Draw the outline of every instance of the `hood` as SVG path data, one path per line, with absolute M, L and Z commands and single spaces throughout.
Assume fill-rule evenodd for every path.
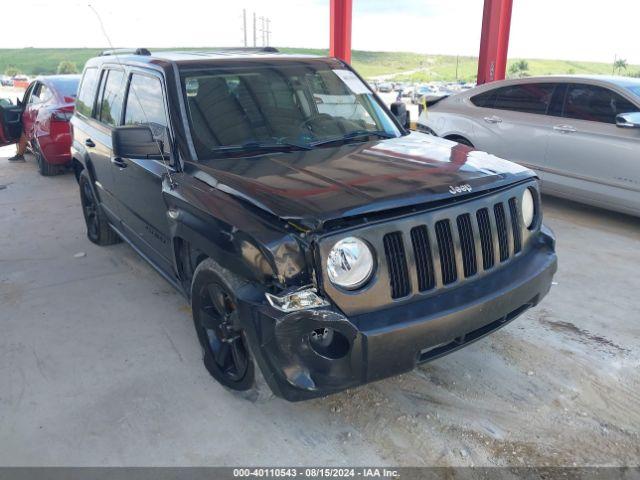
M 531 170 L 488 154 L 453 142 L 413 131 L 409 136 L 314 150 L 259 155 L 246 158 L 228 158 L 205 161 L 196 165 L 195 176 L 230 194 L 237 196 L 283 219 L 299 221 L 307 225 L 318 226 L 327 221 L 420 204 L 426 204 L 504 186 L 535 175 Z

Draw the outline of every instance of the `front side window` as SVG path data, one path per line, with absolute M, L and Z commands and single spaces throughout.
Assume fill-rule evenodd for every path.
M 112 126 L 118 125 L 122 108 L 124 92 L 124 72 L 120 70 L 106 70 L 103 75 L 102 85 L 101 89 L 102 93 L 100 97 L 98 113 L 98 119 L 105 124 Z
M 166 151 L 168 123 L 165 111 L 162 84 L 158 78 L 139 74 L 133 74 L 131 79 L 127 96 L 125 111 L 125 125 L 146 125 L 150 127 L 155 139 L 161 141 Z
M 284 147 L 314 148 L 333 141 L 351 141 L 355 138 L 366 139 L 370 136 L 397 136 L 401 133 L 366 85 L 349 70 L 325 63 L 312 61 L 303 63 L 233 68 L 222 68 L 196 72 L 183 72 L 182 77 L 192 134 L 199 157 L 206 159 L 244 145 L 268 145 L 277 149 L 279 144 Z
M 87 116 L 91 116 L 97 84 L 98 76 L 98 72 L 97 68 L 90 68 L 86 69 L 79 89 L 75 107 L 77 113 Z
M 627 100 L 618 94 L 606 88 L 593 85 L 581 84 L 570 85 L 565 102 L 565 117 L 588 121 L 592 121 L 611 124 L 615 124 L 615 119 L 618 114 L 636 112 L 640 109 Z

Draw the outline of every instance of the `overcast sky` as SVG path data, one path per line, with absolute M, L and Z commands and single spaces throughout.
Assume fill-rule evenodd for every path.
M 328 47 L 329 0 L 94 0 L 88 1 L 68 0 L 5 0 L 0 10 L 3 19 L 0 37 L 0 47 L 102 47 L 108 45 L 94 14 L 87 5 L 91 3 L 100 14 L 113 44 L 117 46 L 177 47 L 186 46 L 235 46 L 243 44 L 242 9 L 247 8 L 249 29 L 253 12 L 271 19 L 271 44 L 277 46 L 312 47 Z M 592 0 L 514 0 L 509 57 L 516 57 L 606 61 L 613 61 L 614 55 L 640 65 L 640 44 L 637 33 L 640 14 L 640 0 L 609 0 L 603 3 Z M 440 54 L 478 55 L 483 0 L 354 0 L 353 48 L 365 50 L 406 51 Z M 258 45 L 262 37 L 258 31 Z M 253 39 L 249 30 L 249 43 Z

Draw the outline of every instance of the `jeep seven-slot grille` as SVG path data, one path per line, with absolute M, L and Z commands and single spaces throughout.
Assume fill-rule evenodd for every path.
M 414 251 L 418 282 L 418 288 L 421 292 L 429 290 L 435 287 L 435 280 L 433 262 L 428 231 L 425 225 L 412 228 L 411 233 L 412 244 Z
M 457 271 L 454 246 L 452 234 L 449 220 L 441 220 L 436 223 L 436 236 L 439 250 L 442 275 L 442 280 L 445 285 L 455 282 L 457 278 Z
M 515 197 L 508 200 L 512 225 L 513 237 L 514 253 L 518 253 L 521 249 L 521 242 L 520 219 L 520 215 L 518 209 L 517 203 Z
M 487 270 L 493 267 L 494 260 L 493 237 L 491 231 L 491 225 L 489 217 L 489 212 L 487 208 L 482 208 L 476 212 L 476 216 L 478 225 L 481 243 L 483 265 L 483 269 Z
M 397 231 L 385 234 L 383 240 L 392 298 L 396 299 L 408 296 L 412 290 L 410 278 L 414 270 L 417 281 L 417 291 L 423 292 L 477 275 L 480 269 L 484 271 L 491 270 L 498 262 L 502 263 L 522 250 L 522 237 L 519 207 L 516 197 L 512 197 L 506 203 L 498 202 L 488 208 L 484 207 L 468 213 L 464 213 L 452 218 L 439 220 L 432 225 L 419 225 L 412 228 L 409 233 L 411 244 L 407 244 L 407 248 L 413 248 L 414 265 L 409 265 L 402 231 Z
M 394 232 L 385 235 L 383 240 L 388 266 L 391 291 L 392 298 L 400 298 L 406 296 L 410 293 L 410 287 L 407 263 L 403 241 L 402 232 Z
M 505 213 L 504 207 L 502 203 L 494 204 L 494 212 L 496 221 L 496 225 L 498 237 L 499 252 L 500 256 L 500 261 L 503 262 L 507 260 L 509 256 L 508 237 Z

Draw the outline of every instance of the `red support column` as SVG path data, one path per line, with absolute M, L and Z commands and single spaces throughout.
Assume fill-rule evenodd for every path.
M 481 84 L 497 80 L 505 79 L 511 19 L 512 7 L 512 0 L 485 0 L 482 27 L 482 32 L 479 57 L 477 83 Z
M 352 0 L 330 0 L 330 56 L 336 57 L 350 64 L 351 58 L 351 42 L 352 20 Z

